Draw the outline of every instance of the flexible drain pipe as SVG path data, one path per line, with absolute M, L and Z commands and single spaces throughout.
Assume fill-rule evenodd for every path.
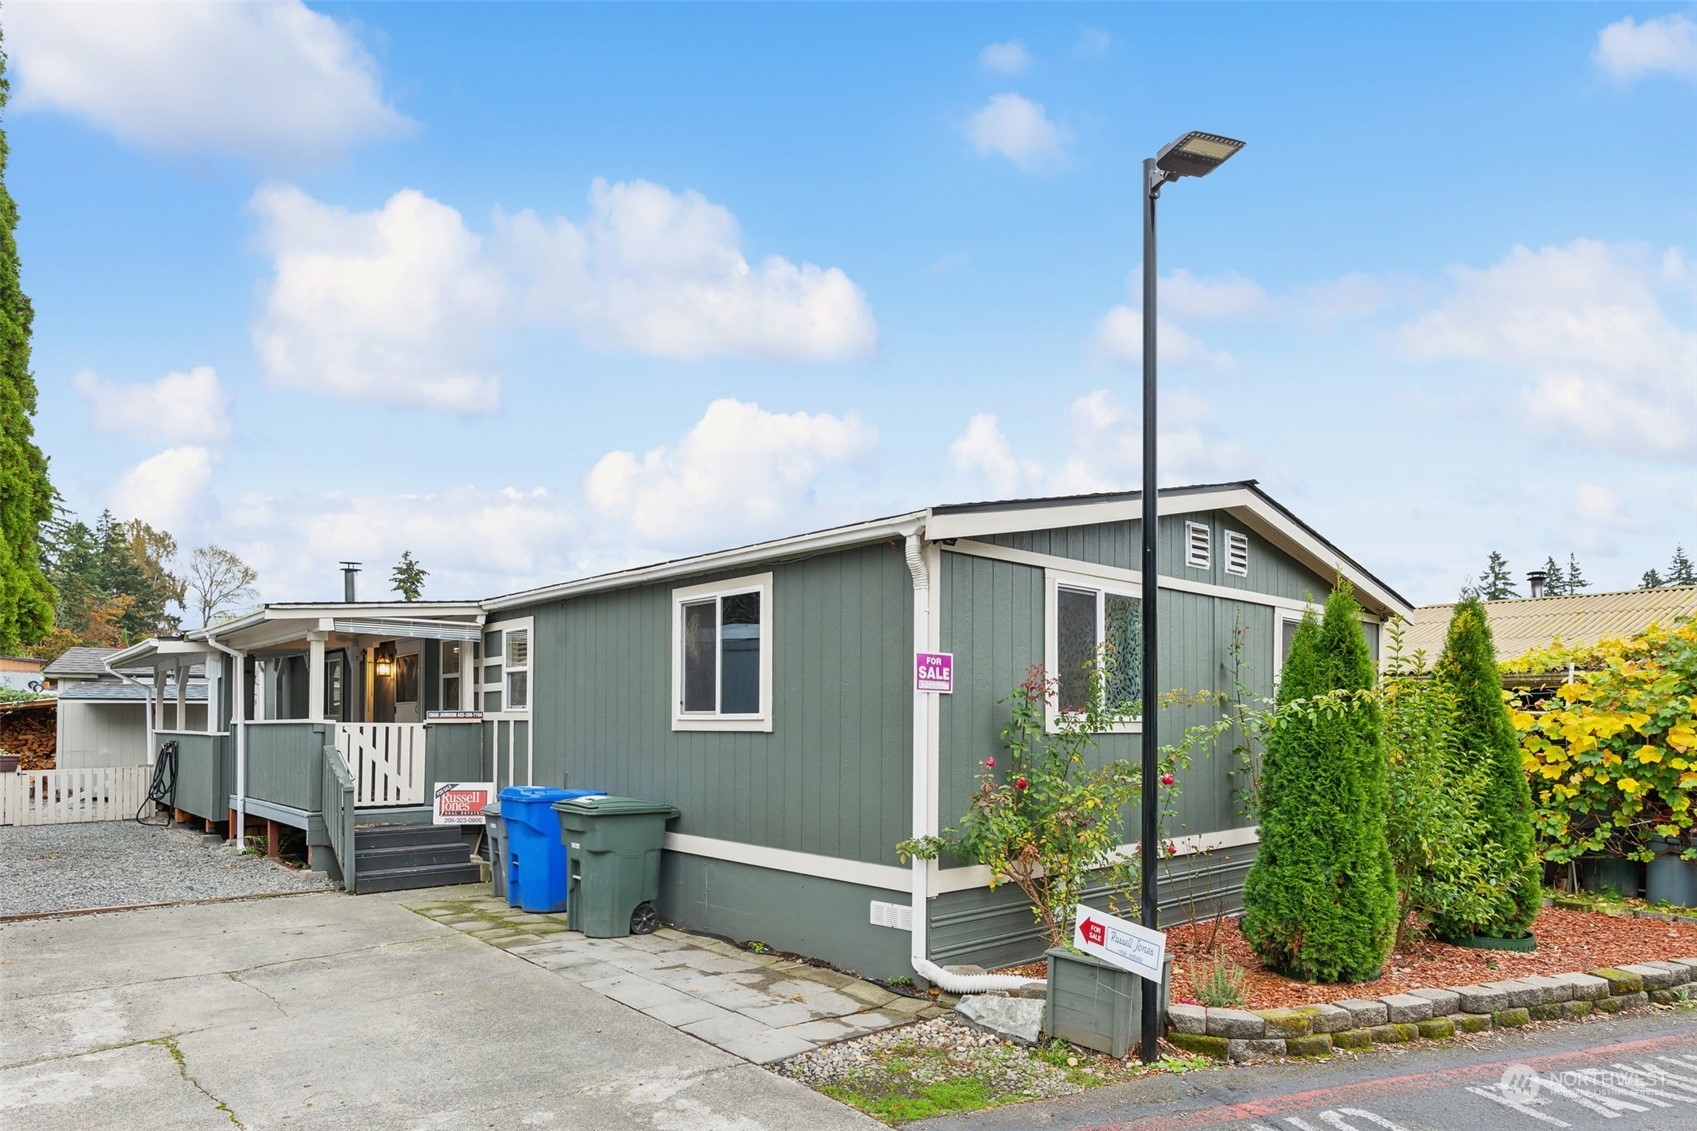
M 237 849 L 245 847 L 246 759 L 246 717 L 245 654 L 223 644 L 208 630 L 205 638 L 208 645 L 233 658 L 234 674 L 232 681 L 232 725 L 235 730 L 236 746 L 235 758 L 236 772 L 236 824 L 233 834 Z M 217 706 L 209 702 L 208 711 L 215 711 Z
M 928 861 L 916 857 L 912 860 L 911 909 L 911 964 L 916 974 L 948 993 L 963 994 L 1016 990 L 1040 980 L 1011 975 L 962 975 L 949 972 L 928 960 Z M 916 839 L 927 835 L 932 800 L 929 795 L 928 718 L 930 703 L 925 692 L 914 690 L 912 742 L 912 835 Z M 914 587 L 913 651 L 917 654 L 931 650 L 929 638 L 929 579 L 923 558 L 923 535 L 917 532 L 906 535 L 905 554 Z

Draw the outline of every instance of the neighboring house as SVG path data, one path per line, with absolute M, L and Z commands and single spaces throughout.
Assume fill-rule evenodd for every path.
M 44 661 L 37 658 L 7 655 L 0 654 L 0 686 L 20 691 L 40 691 L 42 686 Z
M 121 649 L 78 646 L 68 649 L 42 670 L 58 698 L 56 768 L 73 769 L 142 765 L 150 761 L 150 701 L 159 717 L 152 722 L 196 729 L 205 728 L 207 689 L 202 665 L 182 670 L 132 666 L 114 671 L 106 665 Z
M 1606 638 L 1626 638 L 1636 635 L 1653 623 L 1669 628 L 1682 617 L 1697 615 L 1697 585 L 1509 599 L 1483 602 L 1499 662 L 1513 661 L 1536 648 L 1545 648 L 1558 641 L 1568 645 L 1591 644 Z M 1404 635 L 1403 651 L 1408 657 L 1423 650 L 1427 667 L 1433 665 L 1442 651 L 1455 605 L 1449 604 L 1416 607 Z M 1523 688 L 1551 686 L 1566 681 L 1566 670 L 1547 673 L 1504 673 L 1504 685 Z
M 218 644 L 243 654 L 244 683 L 271 688 L 274 670 L 309 688 L 303 700 L 278 693 L 308 720 L 238 723 L 247 736 L 246 805 L 255 813 L 255 782 L 322 757 L 321 784 L 370 762 L 360 742 L 423 741 L 423 783 L 465 779 L 595 788 L 672 803 L 682 811 L 667 833 L 661 914 L 686 927 L 765 943 L 889 978 L 929 962 L 995 964 L 1037 957 L 1042 948 L 1030 913 L 1010 885 L 989 892 L 987 870 L 955 861 L 901 866 L 893 845 L 956 822 L 1009 714 L 1003 700 L 1035 664 L 1061 674 L 1062 702 L 1078 694 L 1077 667 L 1105 642 L 1118 647 L 1110 682 L 1135 694 L 1140 606 L 1139 497 L 1136 492 L 939 507 L 502 596 L 432 615 L 428 606 L 272 606 L 215 631 Z M 1412 611 L 1400 596 L 1257 488 L 1245 482 L 1161 492 L 1161 683 L 1170 688 L 1230 690 L 1235 675 L 1253 692 L 1270 695 L 1290 630 L 1341 574 L 1353 584 L 1374 647 L 1382 620 Z M 1183 775 L 1162 897 L 1168 916 L 1236 901 L 1257 840 L 1234 791 L 1235 759 L 1223 752 Z M 419 645 L 418 723 L 403 723 L 378 670 L 377 648 Z M 953 693 L 915 691 L 915 653 L 953 653 Z M 182 642 L 150 642 L 119 657 L 125 664 L 165 662 L 154 649 L 208 649 L 204 631 Z M 1184 726 L 1218 717 L 1209 709 L 1163 712 L 1160 740 L 1174 742 Z M 1140 723 L 1100 737 L 1104 756 L 1137 756 Z M 440 703 L 482 713 L 475 723 L 429 718 Z M 234 748 L 225 735 L 205 735 L 209 766 Z M 354 673 L 337 706 L 333 657 L 347 648 L 341 671 Z M 337 824 L 328 804 L 316 815 L 329 842 Z M 267 731 L 307 726 L 286 741 Z

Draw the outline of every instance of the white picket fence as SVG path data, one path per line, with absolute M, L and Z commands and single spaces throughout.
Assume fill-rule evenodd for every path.
M 131 766 L 20 772 L 0 775 L 0 825 L 33 825 L 133 819 L 146 797 L 151 775 L 148 766 Z
M 337 725 L 336 745 L 355 783 L 355 807 L 405 806 L 423 804 L 425 800 L 426 744 L 425 728 L 422 724 L 342 723 Z

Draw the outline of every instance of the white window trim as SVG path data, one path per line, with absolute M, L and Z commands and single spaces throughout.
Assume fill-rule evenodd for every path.
M 529 720 L 536 696 L 536 680 L 527 678 L 527 705 L 522 708 L 512 708 L 508 702 L 506 690 L 506 633 L 510 631 L 524 631 L 527 636 L 527 664 L 513 669 L 525 671 L 529 676 L 535 673 L 536 642 L 532 617 L 525 617 L 484 624 L 483 641 L 491 631 L 502 633 L 499 661 L 501 672 L 498 682 L 492 684 L 485 682 L 487 665 L 494 662 L 485 648 L 474 664 L 476 687 L 475 707 L 488 719 L 506 719 Z M 499 691 L 501 707 L 492 711 L 485 708 L 485 694 L 491 691 Z
M 671 590 L 671 632 L 669 644 L 671 675 L 671 730 L 676 731 L 715 731 L 770 732 L 774 729 L 773 679 L 775 643 L 773 593 L 773 575 L 768 572 Z M 684 712 L 682 708 L 683 684 L 682 642 L 684 605 L 709 597 L 722 597 L 758 591 L 761 604 L 759 671 L 760 711 L 753 714 L 723 715 L 716 713 Z
M 1281 678 L 1284 661 L 1282 642 L 1284 624 L 1300 625 L 1308 610 L 1293 610 L 1285 608 L 1275 608 L 1273 612 L 1274 622 L 1271 656 L 1272 686 L 1276 693 Z
M 446 692 L 447 682 L 451 677 L 457 684 L 460 679 L 461 669 L 457 662 L 451 672 L 446 665 L 446 647 L 450 644 L 457 644 L 463 649 L 470 649 L 471 641 L 443 641 L 436 641 L 438 676 L 437 700 L 440 710 L 459 710 L 461 701 L 458 688 L 451 707 Z
M 1194 521 L 1185 521 L 1184 529 L 1185 565 L 1189 568 L 1207 571 L 1211 570 L 1212 556 L 1212 530 L 1208 524 Z M 1195 553 L 1196 544 L 1195 537 L 1199 530 L 1201 538 L 1201 555 Z
M 1223 535 L 1223 567 L 1225 573 L 1232 576 L 1247 577 L 1249 572 L 1248 567 L 1250 548 L 1250 540 L 1246 532 L 1227 529 Z M 1243 569 L 1233 568 L 1233 556 L 1232 552 L 1234 543 L 1242 546 Z
M 1044 648 L 1044 671 L 1053 679 L 1059 672 L 1058 649 L 1058 595 L 1061 588 L 1081 589 L 1142 599 L 1141 584 L 1130 583 L 1119 577 L 1045 568 Z M 1048 733 L 1056 733 L 1061 713 L 1051 699 L 1045 703 L 1045 728 Z M 1136 734 L 1142 732 L 1142 722 L 1140 718 L 1112 726 L 1098 733 Z M 1097 635 L 1099 642 L 1101 634 L 1102 602 L 1099 595 Z

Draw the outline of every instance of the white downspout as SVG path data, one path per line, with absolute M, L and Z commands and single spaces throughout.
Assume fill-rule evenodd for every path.
M 962 975 L 949 972 L 928 960 L 928 861 L 915 857 L 912 862 L 911 909 L 911 963 L 916 974 L 948 993 L 961 994 L 1016 990 L 1040 980 L 1011 975 Z M 930 708 L 929 694 L 916 689 L 913 694 L 912 766 L 912 836 L 917 839 L 927 835 L 932 801 L 929 795 L 928 716 Z M 929 580 L 923 557 L 923 534 L 916 532 L 906 536 L 905 554 L 914 587 L 913 653 L 932 651 L 929 635 Z
M 208 645 L 232 658 L 234 662 L 234 675 L 232 683 L 232 725 L 235 730 L 236 744 L 236 826 L 232 833 L 237 849 L 245 846 L 246 752 L 245 654 L 223 644 L 208 630 L 205 638 Z M 209 701 L 209 711 L 215 707 Z
M 156 762 L 154 705 L 152 688 L 148 685 L 112 668 L 103 661 L 106 671 L 120 680 L 140 687 L 144 692 L 144 700 L 146 707 L 145 749 L 147 765 L 151 768 Z

